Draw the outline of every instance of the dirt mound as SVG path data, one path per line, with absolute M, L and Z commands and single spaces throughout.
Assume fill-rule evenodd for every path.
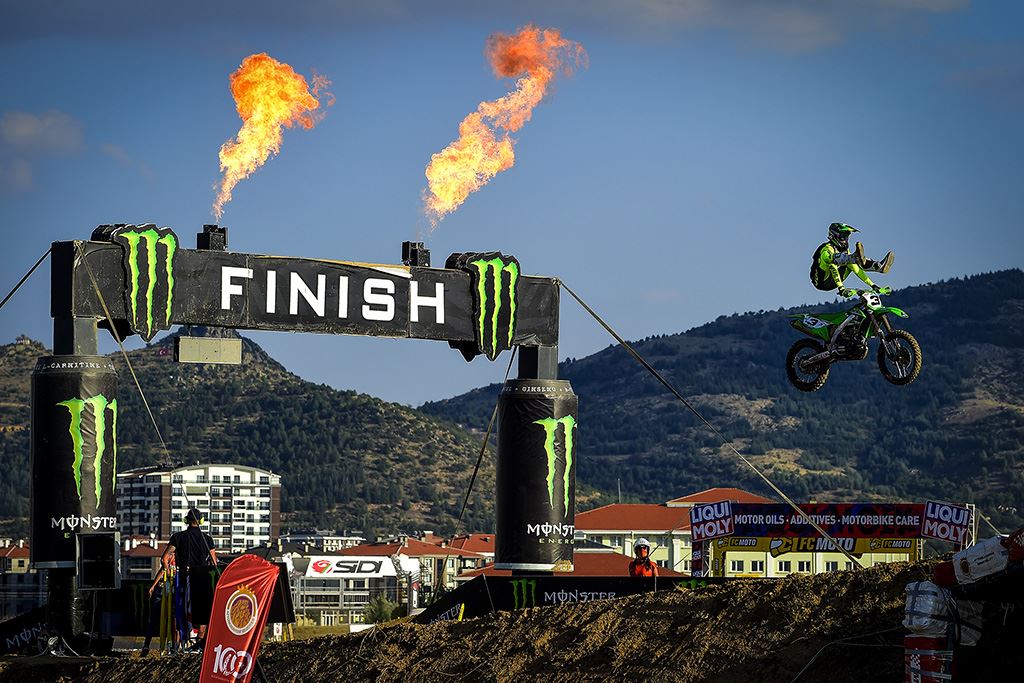
M 798 680 L 834 683 L 903 679 L 902 621 L 905 583 L 929 577 L 931 563 L 899 563 L 858 571 L 770 580 L 739 581 L 692 591 L 680 590 L 609 600 L 499 613 L 475 620 L 418 625 L 399 623 L 356 635 L 266 645 L 259 657 L 270 681 L 459 680 L 621 680 L 644 677 L 675 681 L 790 681 L 810 663 Z M 198 679 L 199 654 L 160 659 L 125 657 L 98 660 L 8 659 L 0 663 L 0 681 L 57 680 L 114 683 Z M 978 649 L 989 649 L 1001 634 L 986 635 Z M 826 650 L 811 664 L 812 658 L 826 645 Z

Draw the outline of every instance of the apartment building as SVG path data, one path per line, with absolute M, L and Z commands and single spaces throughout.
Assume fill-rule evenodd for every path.
M 196 507 L 207 516 L 202 526 L 212 537 L 219 551 L 241 554 L 246 548 L 266 544 L 280 535 L 280 475 L 241 464 L 197 464 L 179 467 L 150 467 L 131 470 L 117 474 L 117 503 L 122 536 L 151 535 L 164 541 L 174 533 L 185 529 L 184 516 L 189 507 Z

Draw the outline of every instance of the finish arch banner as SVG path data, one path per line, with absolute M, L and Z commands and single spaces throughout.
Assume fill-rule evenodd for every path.
M 220 683 L 226 681 L 246 683 L 251 680 L 269 611 L 274 588 L 278 578 L 279 567 L 253 555 L 245 554 L 232 562 L 222 574 L 217 584 L 200 673 L 200 683 Z

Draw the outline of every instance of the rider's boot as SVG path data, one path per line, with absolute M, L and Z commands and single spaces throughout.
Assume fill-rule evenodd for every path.
M 880 262 L 865 258 L 863 246 L 861 242 L 857 242 L 855 246 L 855 252 L 854 254 L 856 262 L 866 271 L 883 273 L 887 273 L 894 261 L 894 253 L 890 250 Z

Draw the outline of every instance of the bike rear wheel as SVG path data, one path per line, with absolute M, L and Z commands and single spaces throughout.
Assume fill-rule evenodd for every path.
M 820 343 L 811 339 L 802 339 L 794 343 L 787 354 L 786 365 L 787 376 L 792 385 L 801 391 L 812 392 L 819 390 L 826 382 L 830 368 L 828 362 L 818 363 L 811 366 L 806 366 L 806 360 L 824 351 L 824 346 Z
M 920 346 L 916 339 L 907 331 L 895 329 L 888 332 L 880 342 L 877 355 L 879 369 L 884 378 L 889 382 L 898 386 L 902 386 L 912 383 L 918 376 L 922 366 L 922 358 Z

